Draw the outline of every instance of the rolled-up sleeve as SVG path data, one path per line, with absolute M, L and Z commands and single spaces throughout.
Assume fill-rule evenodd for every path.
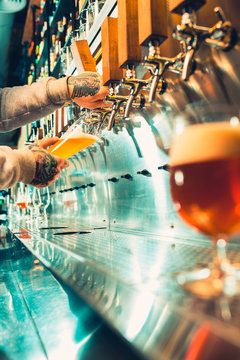
M 39 119 L 53 112 L 57 109 L 64 105 L 64 103 L 70 99 L 69 96 L 67 84 L 67 77 L 58 79 L 51 77 L 49 77 L 32 84 L 33 85 L 28 85 L 12 87 L 8 87 L 0 89 L 0 132 L 5 132 L 22 126 Z
M 35 163 L 34 156 L 30 150 L 26 148 L 22 150 L 13 150 L 9 147 L 5 146 L 0 146 L 0 189 L 6 189 L 12 186 L 18 182 L 23 182 L 27 184 L 30 184 L 34 176 L 35 172 Z

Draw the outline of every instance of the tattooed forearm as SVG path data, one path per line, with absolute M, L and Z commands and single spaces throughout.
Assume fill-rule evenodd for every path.
M 93 96 L 97 94 L 99 92 L 100 88 L 100 80 L 97 74 L 93 73 L 89 74 L 84 73 L 74 77 L 70 77 L 68 80 L 68 85 L 72 87 L 73 88 L 71 96 L 72 100 L 73 99 L 77 97 L 79 98 L 82 97 Z
M 54 179 L 54 178 L 58 172 L 57 167 L 57 162 L 54 157 L 53 157 L 46 151 L 39 149 L 34 149 L 30 150 L 33 152 L 35 158 L 36 164 L 36 168 L 35 175 L 31 183 L 31 185 L 36 185 L 34 186 L 40 185 L 47 186 L 50 181 Z

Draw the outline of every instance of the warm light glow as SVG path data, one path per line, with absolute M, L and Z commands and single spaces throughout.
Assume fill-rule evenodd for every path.
M 176 171 L 174 174 L 175 181 L 178 186 L 182 186 L 184 183 L 184 177 L 183 172 L 179 170 L 180 171 Z
M 238 126 L 239 124 L 239 118 L 235 116 L 233 116 L 230 120 L 230 124 L 233 126 Z

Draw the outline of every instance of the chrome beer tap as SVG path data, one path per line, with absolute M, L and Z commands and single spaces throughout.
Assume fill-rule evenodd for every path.
M 228 50 L 232 48 L 236 43 L 238 38 L 237 32 L 233 27 L 230 21 L 227 21 L 224 14 L 222 9 L 219 7 L 215 7 L 214 11 L 219 20 L 212 28 L 208 29 L 208 34 L 205 36 L 204 41 L 207 44 L 221 50 Z
M 122 79 L 121 84 L 128 86 L 126 87 L 131 87 L 130 90 L 130 94 L 127 100 L 125 108 L 124 116 L 125 120 L 129 118 L 130 111 L 132 106 L 138 95 L 141 89 L 145 87 L 148 87 L 150 83 L 150 80 L 138 79 L 135 76 L 135 71 L 133 67 L 129 66 L 126 73 L 126 77 Z M 145 99 L 144 102 L 145 104 Z
M 172 59 L 163 58 L 160 56 L 160 52 L 159 43 L 157 42 L 150 42 L 149 45 L 149 52 L 148 56 L 145 56 L 144 61 L 144 66 L 149 70 L 151 75 L 152 75 L 148 101 L 151 103 L 154 101 L 156 95 L 156 91 L 158 91 L 160 95 L 164 94 L 164 93 L 167 89 L 167 83 L 163 78 L 163 76 L 168 67 L 174 63 Z
M 204 43 L 220 50 L 228 50 L 234 46 L 237 40 L 237 34 L 235 30 L 232 26 L 230 22 L 226 20 L 222 10 L 220 7 L 216 7 L 214 11 L 217 16 L 219 20 L 212 28 L 201 26 L 196 25 L 196 18 L 195 11 L 191 7 L 183 9 L 182 18 L 181 24 L 176 26 L 173 32 L 173 37 L 178 40 L 183 41 L 185 45 L 185 53 L 182 71 L 182 79 L 187 80 L 193 69 L 194 65 L 194 57 L 195 53 L 199 48 L 202 43 Z
M 111 114 L 112 110 L 112 109 L 107 107 L 105 108 L 98 108 L 94 110 L 93 115 L 96 115 L 98 117 L 97 132 L 98 134 L 107 117 Z
M 110 86 L 109 89 L 109 96 L 108 94 L 105 98 L 106 102 L 110 104 L 112 103 L 112 109 L 110 114 L 107 128 L 109 131 L 112 130 L 113 127 L 115 122 L 115 117 L 118 112 L 119 112 L 120 108 L 123 104 L 127 102 L 128 98 L 127 96 L 120 95 L 116 89 L 116 87 Z
M 149 57 L 145 57 L 145 65 L 149 70 L 152 76 L 152 81 L 149 94 L 149 103 L 153 102 L 157 91 L 158 91 L 161 96 L 167 89 L 167 82 L 163 78 L 166 71 L 174 72 L 181 75 L 182 79 L 187 80 L 188 76 L 193 72 L 194 66 L 191 62 L 192 59 L 187 55 L 186 45 L 184 41 L 180 41 L 181 50 L 174 58 L 162 57 L 160 55 L 160 50 L 156 51 L 156 46 L 153 46 L 149 53 Z

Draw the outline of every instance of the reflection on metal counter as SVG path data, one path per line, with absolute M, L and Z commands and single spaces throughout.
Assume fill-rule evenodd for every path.
M 13 190 L 9 204 L 9 228 L 16 243 L 22 245 L 40 261 L 41 271 L 47 274 L 45 298 L 41 306 L 53 305 L 55 299 L 66 295 L 56 280 L 45 267 L 77 294 L 88 310 L 92 309 L 138 352 L 133 355 L 149 360 L 216 360 L 240 358 L 240 315 L 239 296 L 229 296 L 223 294 L 207 299 L 193 295 L 180 287 L 177 281 L 177 275 L 194 267 L 205 268 L 212 260 L 212 244 L 207 238 L 184 224 L 178 216 L 171 200 L 169 185 L 169 151 L 175 132 L 181 127 L 182 111 L 190 110 L 196 122 L 208 121 L 199 117 L 198 109 L 208 104 L 234 104 L 239 110 L 240 77 L 238 32 L 240 4 L 236 1 L 212 0 L 130 1 L 135 5 L 128 9 L 126 0 L 117 1 L 107 0 L 104 5 L 97 25 L 93 24 L 87 36 L 92 53 L 99 47 L 98 33 L 103 22 L 102 32 L 107 31 L 101 42 L 111 36 L 111 25 L 115 30 L 113 40 L 118 42 L 122 58 L 120 64 L 115 64 L 119 57 L 111 55 L 110 43 L 101 46 L 108 54 L 107 59 L 103 54 L 102 61 L 110 61 L 114 69 L 121 67 L 121 71 L 116 74 L 109 72 L 103 76 L 110 92 L 106 100 L 112 106 L 83 115 L 88 126 L 101 130 L 101 135 L 96 142 L 70 158 L 70 166 L 48 190 L 40 189 L 38 204 L 33 204 L 33 216 L 17 218 Z M 45 330 L 40 342 L 36 327 L 32 333 L 41 358 L 47 355 L 51 360 L 51 342 L 46 324 L 52 325 L 43 309 L 44 321 L 39 316 L 30 324 Z M 24 282 L 30 275 L 37 281 L 39 270 L 30 271 L 23 257 L 11 265 L 15 275 L 12 281 Z M 38 293 L 34 287 L 21 291 L 34 320 Z M 240 263 L 239 239 L 236 235 L 228 245 L 228 257 L 231 263 Z M 45 198 L 50 195 L 51 202 L 46 209 L 47 216 L 41 219 L 34 214 L 41 213 Z M 73 325 L 60 322 L 52 342 L 55 342 L 63 327 Z M 136 23 L 144 23 L 150 25 L 137 34 Z M 104 20 L 107 15 L 118 17 L 118 21 Z M 126 34 L 133 22 L 135 25 L 126 39 Z M 235 286 L 233 281 L 228 290 L 229 295 Z M 152 10 L 158 19 L 149 19 Z M 66 333 L 65 345 L 72 328 Z M 54 286 L 58 287 L 58 295 L 54 294 Z M 85 322 L 84 314 L 80 312 L 80 318 Z M 132 355 L 118 355 L 124 359 Z
M 53 276 L 20 242 L 12 239 L 8 232 L 8 251 L 1 248 L 1 294 L 0 299 L 2 315 L 0 325 L 1 338 L 0 345 L 0 359 L 86 359 L 132 359 L 141 359 L 140 355 L 122 339 L 113 332 L 96 313 L 67 286 Z

